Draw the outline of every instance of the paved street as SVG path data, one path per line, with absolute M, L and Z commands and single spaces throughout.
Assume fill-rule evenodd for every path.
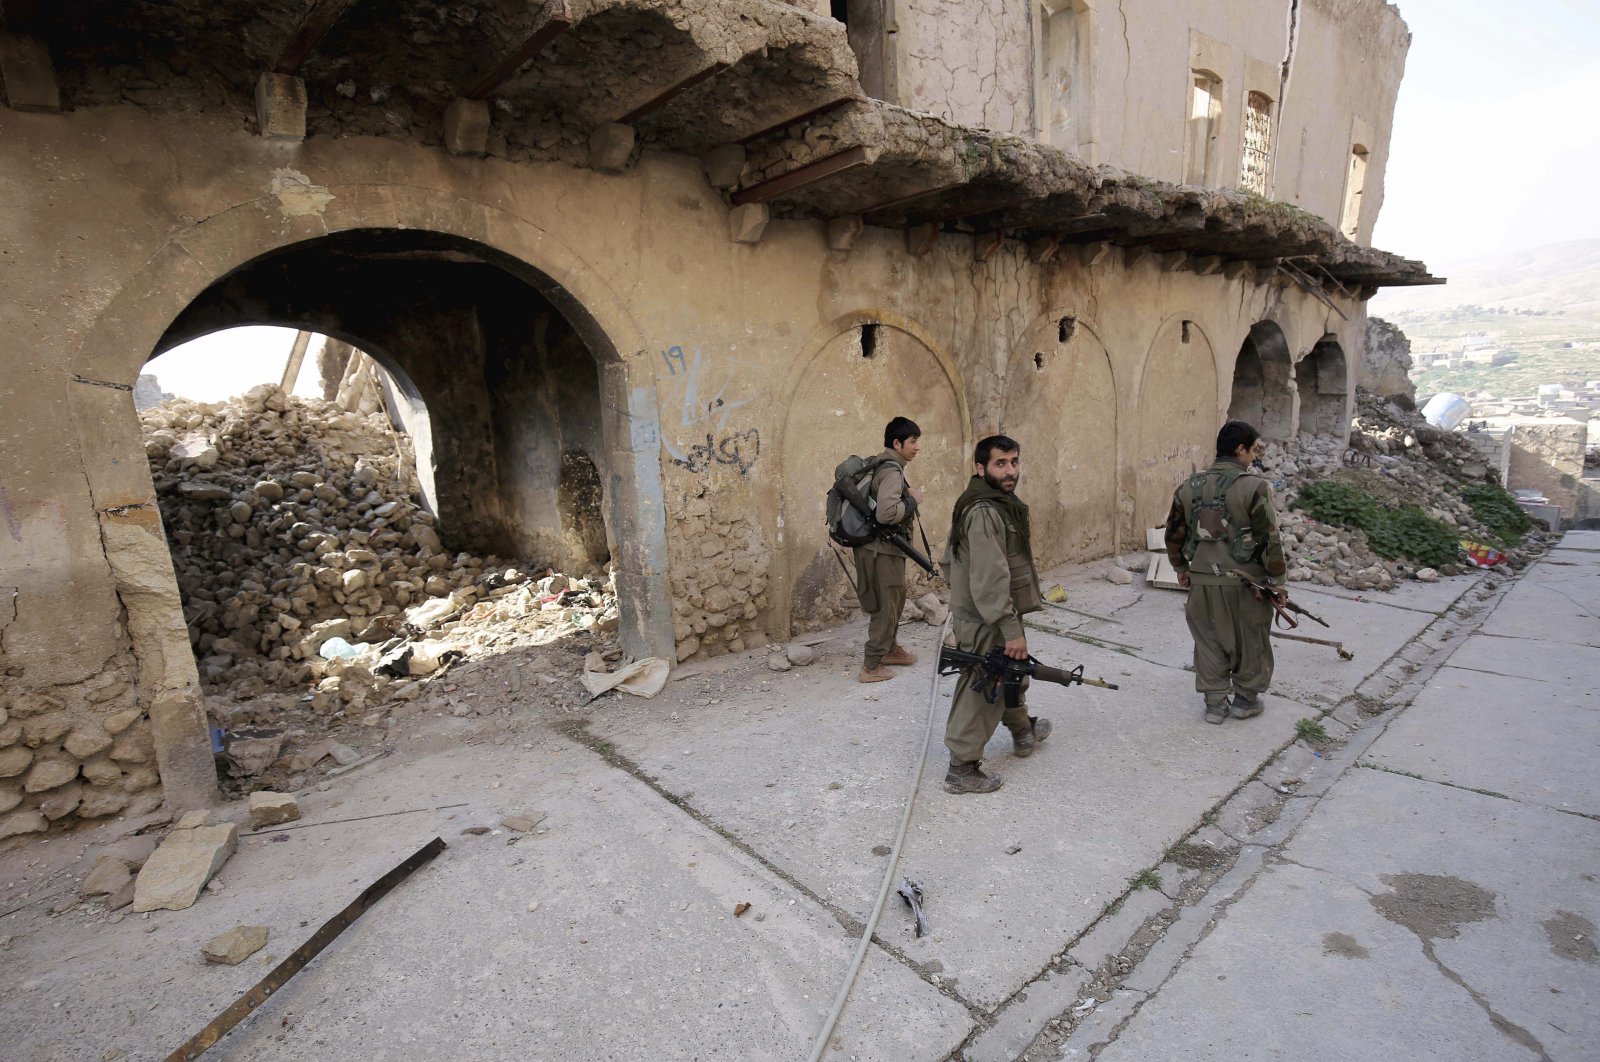
M 1121 684 L 1122 690 L 1035 688 L 1032 708 L 1058 724 L 1050 743 L 1025 762 L 996 740 L 987 761 L 1007 782 L 995 796 L 954 798 L 940 789 L 948 680 L 941 686 L 926 772 L 897 870 L 924 885 L 933 933 L 917 940 L 905 908 L 893 898 L 826 1057 L 864 1059 L 1144 1059 L 1591 1058 L 1599 1056 L 1600 780 L 1593 767 L 1600 733 L 1600 532 L 1576 533 L 1519 578 L 1462 577 L 1382 595 L 1296 590 L 1356 655 L 1345 663 L 1327 647 L 1278 643 L 1279 675 L 1265 716 L 1215 727 L 1200 723 L 1179 594 L 1104 581 L 1104 563 L 1058 573 L 1069 603 L 1033 618 L 1032 651 Z M 215 1050 L 222 1058 L 804 1059 L 841 982 L 882 876 L 929 718 L 929 668 L 920 665 L 887 684 L 857 685 L 859 623 L 834 631 L 815 666 L 773 674 L 758 654 L 700 669 L 650 701 L 607 699 L 580 717 L 529 716 L 500 729 L 439 717 L 405 751 L 302 795 L 305 821 L 248 835 L 220 875 L 226 885 L 189 910 L 110 920 L 86 905 L 51 916 L 93 860 L 83 834 L 0 856 L 9 943 L 0 953 L 0 1040 L 17 1059 L 164 1058 L 382 872 L 437 834 L 451 847 L 393 892 Z M 205 965 L 198 944 L 239 923 L 270 927 L 267 950 L 236 968 Z M 498 829 L 500 816 L 523 809 L 549 816 L 531 835 Z M 920 625 L 904 638 L 928 663 L 936 632 Z

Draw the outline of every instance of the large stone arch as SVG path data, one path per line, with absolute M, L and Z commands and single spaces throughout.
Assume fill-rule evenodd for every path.
M 1041 569 L 1108 554 L 1116 549 L 1118 413 L 1116 385 L 1110 358 L 1098 334 L 1066 310 L 1045 315 L 1026 332 L 1007 369 L 1000 430 L 1023 444 L 1023 476 L 1019 492 L 1030 504 L 1034 556 Z
M 1241 346 L 1234 366 L 1228 418 L 1243 420 L 1251 424 L 1268 440 L 1284 440 L 1291 434 L 1293 425 L 1294 397 L 1291 383 L 1292 359 L 1288 343 L 1280 326 L 1271 320 L 1263 320 L 1253 325 Z
M 882 451 L 882 427 L 894 415 L 910 416 L 924 430 L 922 454 L 908 472 L 911 483 L 927 492 L 923 521 L 937 561 L 947 532 L 948 508 L 970 474 L 970 431 L 965 395 L 953 362 L 924 329 L 910 320 L 888 312 L 860 311 L 838 317 L 807 339 L 807 355 L 796 361 L 782 394 L 779 442 L 782 550 L 776 562 L 774 623 L 780 633 L 836 618 L 857 607 L 853 590 L 834 555 L 824 527 L 823 501 L 836 465 L 852 452 L 867 456 Z M 907 577 L 921 575 L 913 565 Z
M 1349 406 L 1348 364 L 1342 347 L 1334 333 L 1326 333 L 1295 366 L 1294 376 L 1299 398 L 1299 434 L 1346 437 L 1350 415 Z
M 217 211 L 173 235 L 107 300 L 66 369 L 82 385 L 70 388 L 74 424 L 113 577 L 138 662 L 141 702 L 148 712 L 167 801 L 179 806 L 206 802 L 216 785 L 206 721 L 177 590 L 129 393 L 140 369 L 181 313 L 213 283 L 251 261 L 305 240 L 353 229 L 430 231 L 467 241 L 514 268 L 569 320 L 599 363 L 600 401 L 618 547 L 618 591 L 624 603 L 620 631 L 628 653 L 674 659 L 654 379 L 644 358 L 645 341 L 621 299 L 577 253 L 527 218 L 444 190 L 399 184 L 295 185 Z
M 1210 463 L 1220 422 L 1219 374 L 1213 345 L 1196 322 L 1176 315 L 1164 322 L 1155 335 L 1143 364 L 1137 387 L 1137 417 L 1129 433 L 1133 444 L 1122 460 L 1124 488 L 1133 501 L 1132 526 L 1126 529 L 1129 539 L 1143 544 L 1143 529 L 1165 521 L 1173 491 L 1181 479 Z

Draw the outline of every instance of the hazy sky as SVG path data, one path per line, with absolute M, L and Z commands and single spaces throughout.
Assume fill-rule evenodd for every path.
M 163 391 L 198 401 L 218 401 L 243 392 L 262 382 L 277 382 L 281 379 L 296 335 L 295 329 L 266 326 L 251 326 L 224 330 L 180 345 L 148 363 L 142 371 L 156 375 Z M 314 335 L 292 392 L 307 397 L 320 396 L 317 357 L 323 338 Z
M 1515 4 L 1468 0 L 1399 0 L 1398 6 L 1413 35 L 1397 106 L 1384 200 L 1374 235 L 1374 245 L 1433 265 L 1571 239 L 1600 237 L 1600 54 L 1600 3 L 1593 0 L 1528 0 Z

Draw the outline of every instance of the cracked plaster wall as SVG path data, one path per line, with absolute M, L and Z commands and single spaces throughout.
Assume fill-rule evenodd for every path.
M 1338 225 L 1342 215 L 1350 147 L 1358 139 L 1370 150 L 1358 243 L 1368 243 L 1381 201 L 1393 110 L 1411 37 L 1394 6 L 1373 0 L 1086 0 L 1091 74 L 1078 78 L 1091 91 L 1089 129 L 1080 131 L 1080 142 L 1095 144 L 1095 161 L 1166 181 L 1182 182 L 1191 65 L 1201 64 L 1221 77 L 1223 89 L 1216 162 L 1219 186 L 1238 188 L 1246 93 L 1261 90 L 1274 99 L 1276 156 L 1269 179 L 1269 197 L 1290 202 Z M 1029 6 L 1016 0 L 899 0 L 895 16 L 901 105 L 965 124 L 1031 137 L 1046 102 L 1033 100 L 1038 24 Z M 1291 9 L 1299 25 L 1285 96 L 1281 70 L 1290 53 Z
M 663 594 L 654 613 L 680 658 L 749 648 L 788 631 L 802 575 L 820 558 L 822 488 L 831 467 L 850 452 L 876 453 L 887 416 L 910 411 L 929 434 L 912 479 L 928 486 L 927 530 L 938 555 L 955 493 L 970 471 L 970 442 L 1003 426 L 1024 438 L 1024 491 L 1039 517 L 1044 561 L 1085 559 L 1142 542 L 1141 527 L 1160 519 L 1176 479 L 1206 459 L 1231 392 L 1232 359 L 1252 322 L 1271 315 L 1299 356 L 1328 330 L 1360 349 L 1331 310 L 1280 280 L 1163 270 L 1160 258 L 1109 251 L 1087 266 L 1073 248 L 1041 267 L 1014 241 L 979 263 L 970 237 L 947 233 L 922 257 L 908 255 L 903 232 L 869 227 L 848 253 L 829 250 L 822 222 L 773 220 L 758 245 L 728 239 L 728 209 L 692 159 L 646 153 L 637 169 L 615 178 L 561 166 L 460 159 L 392 140 L 315 138 L 299 145 L 267 144 L 231 123 L 107 107 L 51 117 L 0 111 L 0 137 L 21 147 L 0 157 L 0 192 L 18 208 L 0 220 L 0 327 L 17 340 L 0 400 L 0 442 L 6 450 L 0 566 L 18 589 L 16 615 L 2 630 L 9 710 L 71 722 L 60 735 L 12 733 L 0 751 L 65 762 L 74 729 L 99 727 L 120 744 L 68 763 L 81 790 L 153 785 L 152 759 L 161 766 L 169 798 L 198 784 L 187 772 L 208 751 L 181 617 L 127 388 L 167 325 L 216 278 L 270 250 L 337 230 L 401 224 L 463 236 L 523 257 L 593 318 L 619 356 L 601 366 L 600 395 L 611 419 L 601 461 L 608 494 L 629 493 L 637 526 L 617 530 L 624 594 Z M 292 210 L 269 190 L 286 162 L 322 192 L 317 211 Z M 862 357 L 861 324 L 879 324 L 873 357 Z M 664 551 L 650 547 L 649 520 L 664 524 Z M 126 707 L 139 711 L 125 734 L 110 734 Z

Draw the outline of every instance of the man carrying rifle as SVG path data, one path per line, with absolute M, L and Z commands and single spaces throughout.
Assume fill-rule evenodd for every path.
M 974 474 L 954 507 L 948 549 L 942 563 L 951 587 L 952 636 L 957 648 L 981 655 L 1001 645 L 1006 657 L 1021 661 L 1029 657 L 1021 616 L 1042 609 L 1042 597 L 1032 559 L 1028 507 L 1015 496 L 1019 474 L 1020 444 L 999 434 L 981 440 L 974 450 Z M 944 739 L 951 756 L 944 787 L 951 793 L 986 793 L 1001 788 L 1001 779 L 980 769 L 983 749 L 1001 721 L 1011 731 L 1016 756 L 1028 756 L 1051 731 L 1050 721 L 1029 717 L 1021 691 L 1013 708 L 1000 697 L 993 705 L 975 685 L 985 676 L 982 667 L 963 672 L 956 688 Z
M 884 681 L 895 676 L 887 667 L 915 665 L 917 656 L 897 644 L 897 631 L 906 596 L 905 554 L 888 540 L 877 538 L 854 548 L 858 600 L 870 617 L 863 667 L 857 679 L 864 683 Z M 911 419 L 896 416 L 884 427 L 885 451 L 872 475 L 870 492 L 877 524 L 907 539 L 923 492 L 906 484 L 905 468 L 920 452 L 920 428 Z
M 1205 722 L 1219 724 L 1230 714 L 1236 719 L 1247 719 L 1263 712 L 1261 694 L 1271 683 L 1274 665 L 1270 636 L 1274 605 L 1284 603 L 1286 565 L 1270 483 L 1248 469 L 1266 448 L 1257 431 L 1244 421 L 1228 421 L 1218 433 L 1215 463 L 1177 488 L 1166 525 L 1165 543 L 1180 584 L 1189 590 L 1185 613 L 1194 641 L 1195 687 L 1205 698 Z M 1250 581 L 1267 589 L 1265 593 L 1251 586 Z

